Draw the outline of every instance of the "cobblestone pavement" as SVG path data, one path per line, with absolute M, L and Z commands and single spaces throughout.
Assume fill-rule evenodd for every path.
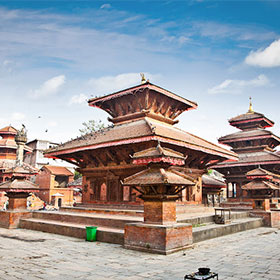
M 185 274 L 197 271 L 198 267 L 210 267 L 212 271 L 219 272 L 219 280 L 242 279 L 271 279 L 280 280 L 280 230 L 268 228 L 261 228 L 210 240 L 195 244 L 194 248 L 179 252 L 168 256 L 156 255 L 127 250 L 118 245 L 88 242 L 78 239 L 51 234 L 20 229 L 8 230 L 0 228 L 0 279 L 24 279 L 28 280 L 39 279 L 67 279 L 117 279 L 137 280 L 146 279 L 183 279 Z

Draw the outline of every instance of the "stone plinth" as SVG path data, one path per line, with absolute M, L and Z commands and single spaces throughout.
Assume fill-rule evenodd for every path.
M 270 209 L 270 203 L 269 199 L 261 198 L 259 199 L 254 199 L 253 202 L 253 209 L 259 210 L 261 209 L 265 211 L 269 211 Z
M 27 207 L 27 199 L 29 195 L 29 193 L 25 192 L 7 192 L 6 196 L 10 199 L 9 200 L 8 210 L 19 210 L 26 209 Z
M 27 197 L 29 196 L 29 192 L 7 192 L 6 195 L 9 199 L 8 211 L 0 211 L 0 227 L 9 228 L 9 229 L 16 228 L 18 227 L 20 219 L 22 218 L 31 217 L 32 213 L 27 210 Z
M 23 218 L 28 218 L 32 216 L 32 213 L 26 210 L 8 210 L 6 211 L 0 211 L 0 227 L 2 227 L 10 229 L 17 228 L 19 224 L 20 219 Z
M 250 216 L 257 217 L 262 217 L 264 226 L 273 227 L 279 227 L 280 225 L 280 209 L 274 209 L 270 211 L 258 210 L 254 210 L 250 212 Z
M 179 223 L 167 225 L 151 224 L 143 223 L 133 223 L 125 225 L 124 246 L 125 248 L 130 249 L 166 255 L 186 248 L 190 246 L 193 242 L 192 233 L 192 225 L 184 223 Z

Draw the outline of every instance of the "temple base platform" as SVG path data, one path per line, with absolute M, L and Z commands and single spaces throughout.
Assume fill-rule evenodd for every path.
M 127 249 L 131 249 L 141 251 L 166 255 L 181 250 L 185 249 L 191 246 L 193 242 L 192 233 L 192 225 L 185 223 L 178 223 L 167 225 L 152 224 L 142 223 L 135 223 L 131 224 L 126 224 L 125 228 L 124 239 L 124 247 Z
M 21 217 L 22 218 L 28 218 L 32 217 L 32 213 L 30 211 L 22 209 L 18 209 L 20 210 L 12 210 L 0 211 L 0 227 L 11 229 L 17 228 L 19 225 Z

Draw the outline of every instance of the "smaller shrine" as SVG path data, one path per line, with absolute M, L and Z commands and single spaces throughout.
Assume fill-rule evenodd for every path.
M 8 203 L 7 209 L 0 211 L 0 226 L 7 228 L 15 228 L 18 226 L 20 218 L 31 216 L 31 212 L 27 211 L 27 198 L 33 193 L 39 191 L 39 187 L 30 181 L 31 177 L 37 175 L 38 170 L 23 162 L 23 156 L 26 151 L 30 151 L 25 144 L 27 141 L 27 132 L 25 126 L 23 125 L 21 130 L 17 130 L 10 126 L 0 130 L 0 134 L 2 138 L 0 142 L 1 155 L 0 178 L 2 178 L 0 185 L 0 190 L 1 196 L 5 195 L 8 199 L 4 204 Z
M 144 202 L 144 223 L 139 223 L 127 224 L 125 227 L 125 236 L 124 240 L 125 248 L 164 254 L 168 254 L 185 248 L 192 244 L 192 226 L 189 224 L 176 222 L 176 201 L 185 187 L 195 185 L 192 178 L 182 173 L 170 168 L 173 165 L 184 165 L 184 155 L 167 148 L 162 148 L 159 143 L 158 146 L 135 153 L 132 157 L 132 164 L 145 164 L 148 168 L 124 179 L 123 185 L 133 187 L 141 194 L 141 198 Z
M 19 175 L 13 177 L 11 181 L 7 181 L 0 184 L 0 191 L 5 192 L 5 194 L 9 199 L 8 209 L 4 211 L 0 211 L 0 226 L 7 228 L 17 228 L 19 223 L 20 218 L 25 217 L 29 217 L 33 214 L 27 210 L 27 198 L 34 192 L 39 192 L 39 187 L 33 183 L 26 179 L 26 177 Z
M 259 167 L 259 168 L 253 170 L 246 173 L 247 179 L 251 181 L 241 187 L 244 193 L 243 197 L 244 196 L 253 201 L 253 208 L 255 209 L 270 210 L 270 199 L 274 196 L 274 192 L 280 190 L 280 175 L 275 174 L 264 169 Z

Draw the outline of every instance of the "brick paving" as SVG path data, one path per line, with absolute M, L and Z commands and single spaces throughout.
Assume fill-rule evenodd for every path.
M 118 245 L 95 242 L 97 243 L 88 242 L 78 239 L 40 232 L 19 229 L 13 230 L 0 229 L 0 279 L 26 279 L 30 280 L 37 279 L 84 279 L 125 279 L 130 280 L 153 279 L 183 279 L 185 274 L 196 271 L 198 267 L 206 266 L 219 273 L 219 280 L 262 279 L 280 279 L 280 233 L 279 229 L 260 228 L 202 242 L 195 244 L 193 248 L 167 256 L 155 255 L 127 250 Z

